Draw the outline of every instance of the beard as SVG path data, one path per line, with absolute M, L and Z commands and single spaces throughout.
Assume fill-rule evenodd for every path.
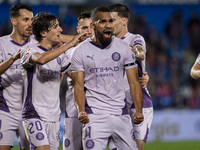
M 102 46 L 106 46 L 110 44 L 112 40 L 112 35 L 113 35 L 112 31 L 111 34 L 109 38 L 104 37 L 104 33 L 100 33 L 97 29 L 96 33 L 96 37 L 97 36 L 99 40 L 102 45 Z

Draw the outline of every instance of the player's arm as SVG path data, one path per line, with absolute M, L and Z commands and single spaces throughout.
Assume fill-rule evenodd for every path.
M 128 81 L 130 88 L 130 90 L 131 96 L 133 100 L 135 106 L 136 112 L 134 115 L 134 123 L 137 124 L 138 124 L 142 122 L 144 118 L 142 113 L 143 99 L 142 91 L 140 83 L 138 77 L 138 69 L 136 66 L 135 68 L 127 69 L 126 70 Z
M 6 71 L 16 60 L 20 58 L 20 51 L 19 49 L 16 53 L 7 60 L 3 62 L 0 63 L 0 75 L 1 75 L 6 72 Z
M 198 79 L 199 81 L 200 77 L 200 64 L 196 61 L 192 67 L 190 73 L 190 74 L 193 79 Z
M 64 43 L 68 43 L 70 41 L 74 38 L 74 35 L 69 35 L 61 34 L 60 36 L 60 40 Z
M 147 72 L 145 71 L 143 71 L 143 76 L 141 77 L 139 77 L 139 81 L 142 87 L 142 88 L 146 88 L 149 80 L 149 76 Z
M 71 73 L 72 80 L 74 84 L 74 98 L 75 104 L 77 108 L 78 112 L 78 117 L 80 121 L 80 122 L 85 124 L 89 122 L 89 119 L 87 113 L 85 111 L 85 100 L 84 83 L 84 72 L 82 71 L 77 72 Z
M 136 60 L 141 61 L 143 61 L 145 57 L 145 51 L 143 47 L 141 46 L 136 46 L 130 45 L 132 50 L 135 54 Z
M 73 38 L 70 42 L 65 45 L 63 45 L 53 50 L 45 52 L 46 53 L 37 53 L 39 52 L 32 54 L 34 55 L 31 55 L 30 59 L 30 63 L 34 63 L 43 65 L 44 64 L 56 58 L 70 48 L 75 46 L 79 43 L 79 39 L 83 36 L 84 36 L 85 33 L 82 33 L 78 35 Z
M 71 78 L 72 78 L 70 69 L 69 71 L 66 72 L 66 75 L 70 77 Z

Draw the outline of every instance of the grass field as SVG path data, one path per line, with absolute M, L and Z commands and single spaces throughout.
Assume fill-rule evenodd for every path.
M 184 141 L 180 142 L 151 142 L 146 144 L 144 150 L 200 150 L 200 141 Z
M 200 141 L 186 141 L 182 142 L 150 142 L 146 144 L 144 150 L 200 150 Z M 19 147 L 15 147 L 13 148 L 11 149 L 13 150 L 19 150 Z M 61 145 L 60 150 L 62 150 L 62 146 Z

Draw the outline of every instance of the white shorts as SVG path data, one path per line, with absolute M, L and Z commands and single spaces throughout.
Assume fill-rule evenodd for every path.
M 82 147 L 82 124 L 79 120 L 78 118 L 65 118 L 64 128 L 63 143 L 63 150 L 80 150 L 84 149 Z
M 145 142 L 147 141 L 148 135 L 149 134 L 152 121 L 153 117 L 153 107 L 149 107 L 151 108 L 143 108 L 142 111 L 143 111 L 144 121 L 140 124 L 133 124 L 134 133 L 135 139 L 144 141 Z M 135 112 L 135 109 L 131 109 L 130 112 L 131 114 L 129 115 L 133 116 Z M 133 117 L 132 118 L 133 120 Z
M 82 134 L 83 134 L 82 138 L 83 142 L 83 149 L 86 150 L 94 149 L 95 150 L 106 150 L 109 138 L 113 137 L 112 138 L 115 145 L 119 150 L 136 150 L 138 149 L 136 143 L 136 142 L 133 137 L 133 132 L 131 120 L 129 115 L 115 116 L 117 115 L 99 115 L 89 114 L 88 117 L 89 115 L 90 122 L 84 125 Z
M 19 143 L 20 149 L 24 149 L 29 150 L 29 146 L 30 146 L 29 142 L 26 137 L 23 126 L 22 127 L 21 113 L 13 113 L 7 112 L 0 110 L 0 145 L 2 145 L 13 146 L 15 135 L 17 136 Z
M 59 148 L 59 143 L 60 137 L 59 139 L 60 126 L 60 122 L 46 122 L 39 119 L 28 119 L 23 121 L 23 125 L 26 132 L 26 134 L 31 144 L 31 149 L 35 149 L 40 146 L 47 145 L 49 145 L 51 150 L 58 150 Z

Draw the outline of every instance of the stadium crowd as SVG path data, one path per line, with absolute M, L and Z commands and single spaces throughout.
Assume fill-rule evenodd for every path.
M 199 52 L 200 42 L 198 41 L 200 34 L 200 22 L 199 15 L 196 11 L 191 11 L 190 16 L 185 20 L 183 14 L 181 10 L 177 10 L 170 17 L 164 27 L 165 30 L 161 32 L 158 31 L 156 25 L 148 24 L 144 15 L 138 15 L 133 13 L 132 10 L 131 19 L 132 19 L 129 23 L 129 31 L 136 34 L 141 34 L 145 39 L 147 46 L 147 53 L 146 68 L 148 73 L 150 77 L 148 88 L 153 99 L 154 109 L 179 108 L 187 108 L 196 109 L 200 108 L 200 97 L 199 92 L 200 88 L 198 82 L 192 79 L 189 74 L 191 67 L 197 56 Z M 80 10 L 72 10 L 68 15 L 67 13 L 64 20 L 61 20 L 64 17 L 59 16 L 61 25 L 64 33 L 69 34 L 76 34 L 75 28 L 77 20 L 76 20 Z M 12 29 L 12 27 L 9 18 L 8 21 L 0 24 L 0 36 L 7 35 Z M 64 103 L 65 96 L 65 92 L 67 88 L 65 81 L 62 84 L 63 87 L 61 91 L 61 97 Z M 64 108 L 61 109 L 64 111 Z

